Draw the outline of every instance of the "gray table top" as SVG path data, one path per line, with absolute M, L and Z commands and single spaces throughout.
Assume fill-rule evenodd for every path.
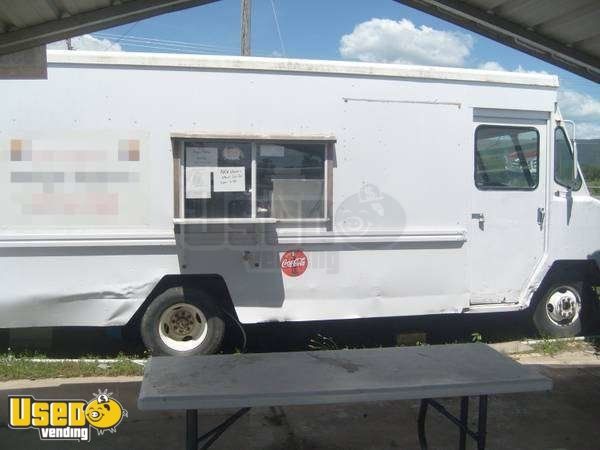
M 201 409 L 320 404 L 371 401 L 453 397 L 549 390 L 553 387 L 550 379 L 537 373 L 533 368 L 523 366 L 483 343 L 412 347 L 279 353 L 200 356 L 194 357 L 153 357 L 146 366 L 138 403 L 140 410 L 171 409 Z

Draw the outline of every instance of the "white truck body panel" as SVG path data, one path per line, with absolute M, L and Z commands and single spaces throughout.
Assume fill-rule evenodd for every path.
M 84 52 L 49 52 L 48 80 L 0 82 L 0 208 L 0 270 L 4 277 L 0 302 L 0 327 L 79 325 L 125 325 L 163 276 L 205 274 L 223 277 L 241 322 L 314 320 L 413 315 L 524 308 L 554 259 L 600 259 L 600 201 L 591 198 L 585 186 L 573 195 L 570 223 L 566 224 L 563 199 L 554 195 L 551 154 L 558 82 L 554 76 L 439 68 L 279 59 Z M 303 139 L 319 136 L 335 140 L 331 174 L 330 224 L 288 223 L 256 220 L 249 223 L 182 225 L 174 232 L 173 144 L 185 136 L 276 137 Z M 534 191 L 512 192 L 479 191 L 474 184 L 474 131 L 479 124 L 508 124 L 534 127 L 540 135 L 539 185 Z M 301 249 L 309 260 L 307 271 L 297 278 L 283 275 L 279 263 L 284 251 Z M 344 230 L 341 221 L 348 210 L 369 225 L 355 232 Z M 362 202 L 360 194 L 364 186 L 374 186 L 380 194 L 376 202 Z M 546 210 L 547 220 L 537 224 L 537 208 Z M 472 214 L 485 215 L 485 229 L 481 229 Z

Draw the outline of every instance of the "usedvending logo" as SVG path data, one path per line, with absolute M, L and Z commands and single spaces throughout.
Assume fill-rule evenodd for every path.
M 79 400 L 39 400 L 31 396 L 9 396 L 9 428 L 14 429 L 38 429 L 40 440 L 63 440 L 90 441 L 91 433 L 91 428 L 96 429 L 98 435 L 102 435 L 106 431 L 115 433 L 117 427 L 128 414 L 119 401 L 113 398 L 111 392 L 99 390 L 91 401 Z

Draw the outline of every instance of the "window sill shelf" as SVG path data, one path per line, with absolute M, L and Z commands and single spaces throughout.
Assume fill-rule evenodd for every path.
M 174 224 L 184 225 L 205 224 L 273 224 L 277 223 L 277 219 L 271 218 L 240 218 L 218 219 L 189 218 L 188 218 L 176 218 L 173 220 Z
M 186 225 L 195 224 L 265 224 L 296 223 L 300 224 L 307 223 L 324 223 L 329 221 L 329 219 L 323 218 L 299 219 L 288 219 L 266 218 L 218 218 L 212 219 L 208 218 L 175 218 L 173 220 L 174 224 Z

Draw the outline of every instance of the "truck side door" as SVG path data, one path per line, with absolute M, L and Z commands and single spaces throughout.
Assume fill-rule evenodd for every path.
M 470 305 L 517 303 L 523 299 L 528 282 L 544 255 L 547 146 L 547 136 L 549 113 L 533 112 L 506 112 L 495 110 L 485 112 L 475 110 L 473 129 L 474 142 L 472 195 L 471 200 L 471 222 L 469 238 Z

